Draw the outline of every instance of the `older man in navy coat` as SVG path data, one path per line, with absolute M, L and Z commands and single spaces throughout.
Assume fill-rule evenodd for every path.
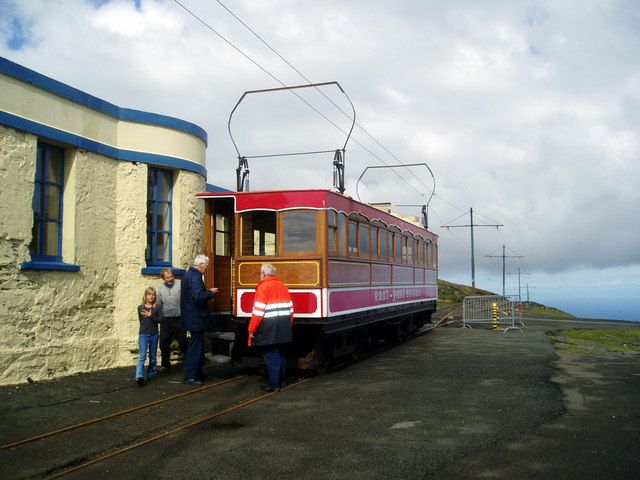
M 184 383 L 193 386 L 201 385 L 204 378 L 203 370 L 204 358 L 204 333 L 209 325 L 209 314 L 207 303 L 218 292 L 217 288 L 206 289 L 203 276 L 208 267 L 210 260 L 207 256 L 200 254 L 195 257 L 191 266 L 183 276 L 181 284 L 181 323 L 183 328 L 190 332 L 191 336 L 186 355 L 186 362 L 184 376 Z

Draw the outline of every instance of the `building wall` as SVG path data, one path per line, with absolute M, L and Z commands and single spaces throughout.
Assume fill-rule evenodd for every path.
M 161 280 L 156 270 L 150 274 L 145 263 L 147 208 L 147 174 L 149 166 L 160 166 L 174 171 L 172 219 L 172 258 L 174 268 L 186 268 L 194 255 L 202 251 L 202 223 L 204 204 L 194 196 L 205 188 L 205 162 L 206 134 L 198 127 L 180 120 L 120 108 L 0 58 L 0 365 L 0 384 L 11 384 L 118 366 L 130 365 L 133 370 L 137 353 L 138 322 L 136 309 L 147 286 L 158 286 Z M 29 250 L 32 234 L 36 145 L 39 140 L 65 147 L 65 168 L 62 257 L 64 263 L 80 267 L 77 271 L 24 268 L 31 259 Z

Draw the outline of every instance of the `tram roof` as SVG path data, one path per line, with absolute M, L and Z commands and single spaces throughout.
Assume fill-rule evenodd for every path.
M 252 191 L 235 192 L 231 191 L 219 192 L 203 192 L 196 195 L 201 199 L 234 198 L 235 213 L 259 210 L 282 211 L 298 209 L 310 209 L 323 210 L 332 209 L 349 215 L 354 214 L 362 215 L 371 221 L 379 220 L 389 226 L 395 226 L 402 230 L 406 230 L 415 235 L 420 235 L 435 240 L 437 235 L 394 215 L 330 190 L 322 189 L 315 189 L 311 190 L 286 190 Z

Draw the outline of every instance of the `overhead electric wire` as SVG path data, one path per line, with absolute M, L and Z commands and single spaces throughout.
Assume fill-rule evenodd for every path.
M 461 218 L 466 215 L 467 215 L 468 212 L 464 212 L 464 213 L 460 215 L 460 216 L 453 219 L 446 223 L 444 222 L 440 222 L 442 223 L 444 228 L 447 228 L 447 223 L 451 223 Z
M 458 237 L 454 232 L 450 231 L 450 229 L 447 229 L 447 231 L 450 235 L 464 246 L 467 247 L 468 243 Z M 433 210 L 433 207 L 430 207 L 430 212 L 440 221 L 441 225 L 443 222 L 439 215 Z
M 453 204 L 439 195 L 434 193 L 434 196 L 439 199 L 446 203 L 452 207 L 462 212 L 466 213 L 469 211 L 465 210 L 464 210 L 457 206 Z
M 283 87 L 287 86 L 282 81 L 253 59 L 207 23 L 178 0 L 173 0 L 178 5 L 235 50 L 265 73 L 277 82 Z M 244 26 L 256 36 L 264 44 L 308 82 L 313 83 L 294 66 L 284 58 L 224 4 L 219 1 L 217 2 L 239 21 Z M 291 90 L 289 91 L 297 97 L 341 132 L 346 134 L 347 132 L 336 124 L 307 101 L 295 92 Z M 377 155 L 354 138 L 353 141 L 372 156 L 385 165 L 388 164 Z M 326 98 L 348 118 L 350 118 L 346 112 L 328 97 L 322 91 L 318 89 L 322 95 Z M 394 171 L 394 173 L 419 195 L 424 196 L 403 177 L 399 173 Z M 360 128 L 383 148 L 388 151 L 383 145 L 374 138 L 360 125 L 355 123 Z M 410 172 L 426 189 L 428 187 L 410 171 Z
M 269 76 L 283 87 L 287 87 L 288 86 L 256 61 L 227 39 L 183 4 L 178 0 L 173 0 L 177 4 L 202 24 L 248 60 Z M 289 91 L 309 107 L 317 113 L 337 129 L 346 134 L 347 132 L 337 125 L 330 119 L 311 104 L 294 91 L 290 89 Z
M 219 5 L 220 5 L 239 22 L 279 58 L 284 62 L 306 81 L 310 84 L 315 83 L 311 80 L 295 66 L 285 58 L 274 48 L 220 0 L 216 0 Z M 389 150 L 363 127 L 357 122 L 354 123 L 359 128 L 380 147 L 399 162 L 404 163 L 396 155 Z M 346 112 L 320 89 L 315 87 L 317 91 L 346 117 L 350 119 L 350 115 Z M 411 170 L 407 169 L 412 176 L 426 188 L 428 189 L 427 185 L 422 182 Z M 385 165 L 387 165 L 384 161 L 374 155 L 379 160 Z M 354 139 L 355 142 L 362 147 L 362 145 Z M 407 183 L 403 177 L 400 177 Z
M 286 88 L 287 85 L 225 37 L 178 0 L 173 1 L 182 8 L 194 18 L 248 60 L 256 66 L 279 84 Z M 221 0 L 216 0 L 218 4 L 222 7 L 257 38 L 261 42 L 279 58 L 291 68 L 307 82 L 311 84 L 313 82 L 293 64 L 284 57 L 226 5 Z M 347 132 L 321 112 L 314 106 L 305 99 L 292 90 L 288 90 L 294 95 L 333 126 L 341 132 L 346 134 Z M 386 152 L 403 165 L 404 162 L 379 141 L 360 124 L 355 121 L 355 125 L 361 130 L 379 146 Z M 390 166 L 384 160 L 356 139 L 352 137 L 355 143 L 385 166 Z M 397 170 L 392 169 L 394 174 L 405 183 L 420 196 L 424 198 L 424 194 L 417 189 L 404 177 Z M 319 88 L 315 87 L 317 91 L 346 117 L 351 118 L 348 114 Z M 431 189 L 423 181 L 416 176 L 414 172 L 407 167 L 408 172 L 427 190 Z M 456 209 L 463 212 L 463 210 L 434 192 L 434 196 Z M 254 156 L 254 158 L 261 158 L 261 156 Z
M 474 213 L 479 217 L 481 217 L 488 221 L 496 223 L 501 223 L 488 217 L 482 215 L 476 212 Z

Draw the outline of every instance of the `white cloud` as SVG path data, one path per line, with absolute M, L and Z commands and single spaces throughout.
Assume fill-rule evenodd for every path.
M 640 47 L 640 4 L 632 0 L 601 1 L 474 2 L 364 1 L 243 0 L 228 6 L 312 81 L 338 80 L 356 106 L 358 123 L 406 164 L 427 161 L 437 177 L 437 196 L 432 203 L 432 227 L 441 237 L 442 270 L 445 276 L 469 271 L 469 229 L 447 231 L 438 227 L 473 207 L 476 212 L 506 225 L 503 229 L 478 228 L 476 244 L 479 255 L 501 248 L 502 242 L 525 255 L 521 265 L 528 270 L 561 272 L 581 265 L 596 269 L 640 264 L 638 215 L 640 166 L 640 74 L 636 58 Z M 243 91 L 280 85 L 170 0 L 143 0 L 138 9 L 133 1 L 113 0 L 98 7 L 90 1 L 4 0 L 0 21 L 0 55 L 121 106 L 176 116 L 199 124 L 209 132 L 209 181 L 232 189 L 235 185 L 236 154 L 225 130 L 229 113 Z M 246 103 L 233 125 L 243 147 L 253 153 L 342 146 L 344 135 L 294 98 L 280 97 Z M 214 1 L 185 0 L 188 7 L 285 84 L 306 83 Z M 252 188 L 331 187 L 331 155 L 270 161 L 252 161 Z M 369 175 L 359 188 L 369 199 L 413 203 L 431 186 L 430 177 L 388 173 Z M 358 142 L 390 165 L 399 162 L 357 128 L 347 151 L 347 193 L 354 195 L 355 181 L 366 166 L 380 164 Z M 321 95 L 305 94 L 311 103 L 344 129 L 349 123 Z M 16 18 L 29 37 L 18 49 L 10 41 Z M 478 256 L 478 268 L 497 273 L 501 264 Z M 348 105 L 334 92 L 331 97 L 348 111 Z

